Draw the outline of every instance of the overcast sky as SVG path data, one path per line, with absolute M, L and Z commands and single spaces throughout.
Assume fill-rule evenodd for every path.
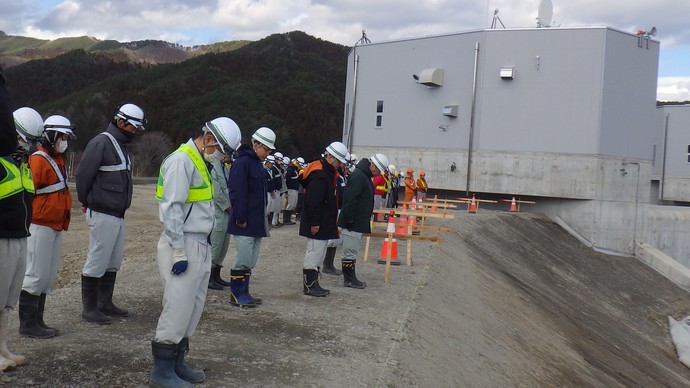
M 106 1 L 82 0 L 1 0 L 0 5 L 0 29 L 11 35 L 20 35 L 48 39 L 60 37 L 88 35 L 101 39 L 114 39 L 120 41 L 158 39 L 190 46 L 221 41 L 242 39 L 257 40 L 274 33 L 298 30 L 329 41 L 351 46 L 360 38 L 363 28 L 372 42 L 486 28 L 491 24 L 494 10 L 498 9 L 500 19 L 506 27 L 535 27 L 540 0 L 263 0 L 128 0 Z M 658 91 L 658 100 L 690 100 L 690 22 L 690 0 L 553 0 L 553 25 L 566 27 L 573 26 L 604 25 L 625 31 L 648 30 L 654 25 L 659 30 L 656 37 L 661 43 Z

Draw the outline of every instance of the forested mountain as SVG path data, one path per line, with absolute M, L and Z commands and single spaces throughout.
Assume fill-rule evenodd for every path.
M 69 148 L 74 151 L 83 148 L 94 135 L 105 129 L 117 105 L 132 101 L 144 108 L 149 120 L 146 132 L 139 135 L 135 144 L 140 161 L 154 154 L 164 155 L 198 131 L 206 121 L 219 116 L 229 116 L 239 124 L 246 142 L 257 127 L 268 126 L 276 132 L 278 149 L 289 156 L 310 158 L 320 153 L 329 142 L 341 138 L 348 48 L 295 31 L 283 34 L 276 34 L 232 50 L 200 55 L 182 62 L 153 65 L 118 60 L 98 52 L 78 49 L 50 59 L 34 60 L 5 69 L 13 106 L 33 106 L 45 117 L 51 114 L 63 114 L 74 123 L 79 137 Z M 155 174 L 161 157 L 155 156 L 139 173 L 148 175 Z

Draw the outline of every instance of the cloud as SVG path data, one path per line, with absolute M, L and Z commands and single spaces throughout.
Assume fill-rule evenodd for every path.
M 661 77 L 658 79 L 657 94 L 657 100 L 662 101 L 690 101 L 690 76 L 688 77 Z

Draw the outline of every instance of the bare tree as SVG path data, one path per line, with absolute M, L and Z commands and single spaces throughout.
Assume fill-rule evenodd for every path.
M 135 141 L 131 148 L 132 170 L 133 175 L 139 177 L 151 177 L 158 176 L 160 166 L 165 157 L 173 151 L 174 145 L 170 137 L 165 132 L 159 131 L 148 131 Z

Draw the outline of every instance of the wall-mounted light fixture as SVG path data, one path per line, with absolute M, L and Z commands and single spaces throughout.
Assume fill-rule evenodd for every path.
M 499 74 L 501 79 L 508 80 L 512 80 L 514 77 L 515 73 L 515 69 L 512 67 L 501 67 L 500 72 Z
M 442 110 L 442 114 L 445 116 L 454 118 L 458 116 L 458 105 L 446 105 Z

